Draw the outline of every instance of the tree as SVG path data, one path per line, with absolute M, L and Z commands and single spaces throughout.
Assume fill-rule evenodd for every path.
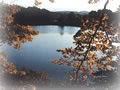
M 15 48 L 20 49 L 21 42 L 22 43 L 23 43 L 27 41 L 32 41 L 33 39 L 32 35 L 33 36 L 38 34 L 38 32 L 34 30 L 32 30 L 32 29 L 29 25 L 25 26 L 17 24 L 14 24 L 13 22 L 14 20 L 13 15 L 20 11 L 19 7 L 18 7 L 14 5 L 9 5 L 2 3 L 0 5 L 1 10 L 2 8 L 0 15 L 0 24 L 1 22 L 0 29 L 1 29 L 0 32 L 1 36 L 0 34 L 0 39 L 1 43 L 7 43 L 11 46 Z
M 114 56 L 116 56 L 118 52 L 118 51 L 114 45 L 113 47 L 113 39 L 115 34 L 119 27 L 118 24 L 117 20 L 115 20 L 108 22 L 110 18 L 109 17 L 107 13 L 104 11 L 106 11 L 106 7 L 109 2 L 109 0 L 107 0 L 104 6 L 104 8 L 101 12 L 101 13 L 102 14 L 95 18 L 94 16 L 93 18 L 89 17 L 88 19 L 84 20 L 82 20 L 81 29 L 75 34 L 73 38 L 74 38 L 75 48 L 70 48 L 60 49 L 56 51 L 61 52 L 63 57 L 62 57 L 58 60 L 53 60 L 52 62 L 59 65 L 67 65 L 73 67 L 73 73 L 68 72 L 66 73 L 70 75 L 70 80 L 83 80 L 90 76 L 94 78 L 96 77 L 95 74 L 95 73 L 100 72 L 115 71 L 117 66 L 113 66 L 112 64 L 113 62 L 117 64 L 118 62 L 118 60 L 115 60 L 114 62 Z M 98 52 L 102 54 L 102 56 L 99 56 Z M 111 68 L 115 67 L 114 68 L 114 69 Z M 99 0 L 94 0 L 97 1 Z M 96 68 L 97 70 L 94 69 Z

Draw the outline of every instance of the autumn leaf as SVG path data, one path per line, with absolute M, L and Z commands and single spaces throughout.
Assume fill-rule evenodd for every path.
M 53 63 L 57 64 L 58 62 L 58 60 L 52 60 L 52 64 Z
M 52 3 L 54 3 L 56 1 L 54 0 L 48 0 Z
M 88 21 L 90 20 L 86 20 L 86 23 L 90 22 Z
M 79 60 L 81 60 L 81 56 L 80 56 L 76 58 Z
M 83 65 L 81 66 L 84 68 L 87 66 Z
M 94 54 L 93 54 L 96 59 L 97 55 L 95 51 Z
M 91 52 L 89 56 L 90 56 L 90 57 L 91 59 L 93 55 L 92 54 Z
M 111 65 L 106 65 L 106 69 L 109 70 L 111 70 L 112 65 L 111 67 Z
M 37 0 L 35 0 L 35 6 L 38 6 L 42 4 L 43 3 Z
M 93 73 L 91 69 L 90 68 L 89 73 Z

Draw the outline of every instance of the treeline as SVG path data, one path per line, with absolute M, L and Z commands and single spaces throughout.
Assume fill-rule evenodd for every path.
M 100 20 L 99 19 L 99 18 L 101 15 L 102 10 L 94 11 L 92 11 L 88 13 L 84 14 L 73 12 L 52 12 L 45 9 L 40 9 L 36 7 L 27 7 L 29 8 L 20 7 L 21 9 L 18 13 L 14 15 L 14 23 L 18 23 L 24 25 L 54 25 L 69 26 L 81 26 L 81 22 L 83 22 L 83 20 L 87 20 L 88 18 L 88 20 L 92 19 L 92 18 Z M 109 17 L 110 18 L 109 21 L 116 20 L 118 19 L 114 19 L 118 17 L 118 14 L 114 12 L 114 13 L 110 10 L 105 10 L 105 11 Z

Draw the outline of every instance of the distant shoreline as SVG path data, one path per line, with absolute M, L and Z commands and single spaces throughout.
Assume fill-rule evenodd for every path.
M 45 9 L 41 9 L 36 7 L 30 7 L 26 8 L 22 7 L 19 6 L 20 10 L 21 9 L 17 14 L 13 15 L 14 19 L 14 23 L 24 25 L 29 25 L 33 26 L 40 25 L 51 25 L 66 26 L 74 26 L 79 27 L 83 26 L 81 25 L 83 22 L 84 21 L 89 20 L 93 18 L 97 19 L 96 20 L 100 17 L 100 13 L 104 11 L 102 10 L 87 12 L 88 11 L 75 12 L 67 11 L 63 12 L 65 11 L 56 12 L 52 12 Z M 118 20 L 115 18 L 119 17 L 117 13 L 110 11 L 112 10 L 107 10 L 107 8 L 105 12 L 108 14 L 109 18 L 108 22 L 110 22 L 114 20 Z

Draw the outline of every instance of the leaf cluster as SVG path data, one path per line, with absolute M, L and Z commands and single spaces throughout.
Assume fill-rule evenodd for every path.
M 31 26 L 28 25 L 26 26 L 18 24 L 14 24 L 13 22 L 14 20 L 13 15 L 20 11 L 19 7 L 18 7 L 14 5 L 1 4 L 1 10 L 2 8 L 1 12 L 2 12 L 0 15 L 0 20 L 1 18 L 0 23 L 1 23 L 0 28 L 1 29 L 0 32 L 0 39 L 2 43 L 7 43 L 11 46 L 15 48 L 20 49 L 21 47 L 21 43 L 23 43 L 27 41 L 31 41 L 33 40 L 33 36 L 38 35 L 38 32 L 32 29 Z
M 52 62 L 59 65 L 65 65 L 73 67 L 73 71 L 74 69 L 72 76 L 72 80 L 80 79 L 84 77 L 84 76 L 88 77 L 92 76 L 91 77 L 95 78 L 95 73 L 99 71 L 104 71 L 102 72 L 115 70 L 118 68 L 114 68 L 118 66 L 113 66 L 112 63 L 118 63 L 116 59 L 116 61 L 114 61 L 114 56 L 116 55 L 117 51 L 115 50 L 115 46 L 112 45 L 113 41 L 113 38 L 115 34 L 117 27 L 116 27 L 117 25 L 113 24 L 116 22 L 114 21 L 110 23 L 106 21 L 109 19 L 109 18 L 107 14 L 105 12 L 101 20 L 100 19 L 99 17 L 98 19 L 92 18 L 93 19 L 89 18 L 84 20 L 82 20 L 81 29 L 73 36 L 74 40 L 75 47 L 73 48 L 58 49 L 57 51 L 62 53 L 62 55 L 63 57 L 58 60 L 53 60 Z M 80 77 L 77 75 L 80 74 Z

